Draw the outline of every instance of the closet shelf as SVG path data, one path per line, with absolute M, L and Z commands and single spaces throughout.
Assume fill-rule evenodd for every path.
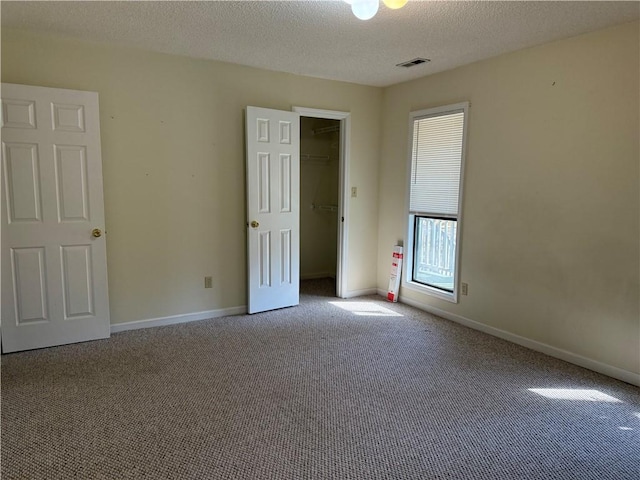
M 338 210 L 338 206 L 336 205 L 320 205 L 312 204 L 312 209 L 316 211 L 323 212 L 337 212 Z
M 317 128 L 312 130 L 313 135 L 317 135 L 329 133 L 338 132 L 340 131 L 340 125 L 336 125 L 334 126 L 330 126 Z

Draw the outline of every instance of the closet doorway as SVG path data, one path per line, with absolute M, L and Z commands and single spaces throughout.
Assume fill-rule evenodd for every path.
M 346 216 L 347 209 L 345 204 L 348 197 L 345 193 L 347 165 L 349 113 L 294 107 L 294 111 L 300 113 L 300 280 L 335 279 L 335 296 L 345 298 L 347 294 L 346 281 L 346 245 L 348 220 Z

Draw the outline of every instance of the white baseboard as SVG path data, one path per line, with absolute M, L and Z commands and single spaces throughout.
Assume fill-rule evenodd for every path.
M 300 275 L 300 279 L 303 280 L 308 280 L 326 278 L 336 278 L 336 276 L 335 272 L 320 272 L 322 273 L 302 274 Z
M 379 289 L 375 288 L 371 288 L 367 289 L 347 291 L 344 297 L 341 298 L 351 298 L 360 296 L 373 295 L 377 294 Z
M 423 303 L 400 296 L 398 301 L 471 328 L 545 354 L 594 371 L 623 381 L 640 387 L 640 375 L 626 370 L 622 369 L 537 341 L 508 332 L 437 308 Z M 386 296 L 386 292 L 378 288 L 377 293 L 382 296 Z
M 247 306 L 239 306 L 222 309 L 213 310 L 163 317 L 139 320 L 121 323 L 111 324 L 111 333 L 113 333 L 139 329 L 177 324 L 214 318 L 233 315 L 243 314 L 247 312 Z

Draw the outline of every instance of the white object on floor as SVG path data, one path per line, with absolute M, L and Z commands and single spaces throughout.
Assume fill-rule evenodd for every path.
M 398 297 L 400 284 L 403 259 L 403 246 L 396 245 L 393 249 L 391 272 L 390 277 L 387 299 L 392 302 L 398 302 Z

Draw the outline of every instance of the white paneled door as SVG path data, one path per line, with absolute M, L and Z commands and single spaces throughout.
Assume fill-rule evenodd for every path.
M 3 353 L 104 338 L 110 335 L 103 197 L 98 100 L 97 93 L 8 84 L 2 83 L 2 245 L 1 249 L 2 301 L 1 330 Z
M 298 113 L 251 107 L 246 109 L 247 158 L 247 216 L 248 268 L 248 313 L 254 313 L 297 305 L 299 301 L 300 177 L 299 152 L 300 122 Z

